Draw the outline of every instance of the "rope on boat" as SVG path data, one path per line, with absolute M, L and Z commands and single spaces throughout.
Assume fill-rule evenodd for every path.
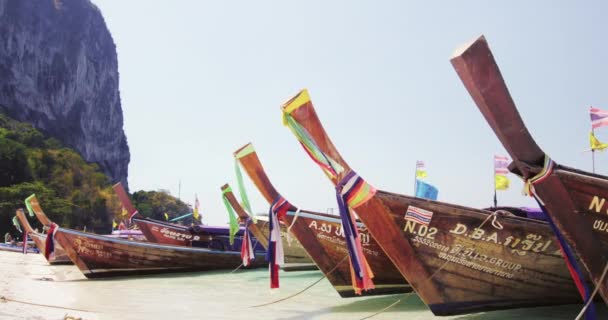
M 29 302 L 14 299 L 6 297 L 7 296 L 0 296 L 0 303 L 14 302 L 24 304 L 43 307 L 51 308 L 68 310 L 84 312 L 93 313 L 97 313 L 94 311 L 86 310 L 74 308 L 65 307 L 49 305 L 40 304 Z
M 600 278 L 600 279 L 593 292 L 589 298 L 587 302 L 582 309 L 575 319 L 575 320 L 579 320 L 584 316 L 586 311 L 593 301 L 595 296 L 599 290 L 599 289 L 602 285 L 603 281 L 605 277 L 608 272 L 608 263 L 607 263 Z
M 398 300 L 392 303 L 386 307 L 373 314 L 360 319 L 361 320 L 369 319 L 389 309 L 408 298 L 411 293 L 411 292 L 407 294 L 406 293 L 406 297 Z
M 287 243 L 288 241 L 288 246 L 291 246 L 291 244 L 293 240 L 291 236 L 290 230 L 291 230 L 297 219 L 301 210 L 300 208 L 297 208 L 293 217 L 292 223 L 291 223 L 287 229 L 286 235 Z
M 347 254 L 335 267 L 326 274 L 325 274 L 319 279 L 314 282 L 313 283 L 302 290 L 296 293 L 286 297 L 270 302 L 258 305 L 251 306 L 250 308 L 256 308 L 274 304 L 280 302 L 287 300 L 301 294 L 302 293 L 311 288 L 318 283 L 324 279 L 330 274 L 334 272 L 342 263 L 347 260 L 349 256 Z
M 237 271 L 245 265 L 242 262 L 238 267 L 231 271 L 230 274 L 231 274 Z M 258 243 L 259 240 L 257 238 L 253 246 L 254 249 L 255 247 Z
M 378 315 L 398 304 L 399 302 L 404 301 L 410 297 L 414 292 L 413 290 L 412 292 L 406 293 L 405 297 L 394 302 L 380 310 L 370 315 L 360 319 L 360 320 L 369 319 Z M 497 221 L 497 212 L 493 212 L 476 228 L 481 228 L 488 222 L 490 218 L 493 218 L 492 223 L 493 227 L 498 229 L 502 229 L 502 225 Z M 423 281 L 429 281 L 437 275 L 439 271 L 443 270 L 444 268 L 450 261 L 448 260 L 443 263 L 433 274 Z M 500 228 L 497 228 L 497 223 Z M 608 269 L 608 264 L 607 267 Z

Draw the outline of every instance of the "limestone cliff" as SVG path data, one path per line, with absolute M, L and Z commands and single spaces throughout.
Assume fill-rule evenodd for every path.
M 88 161 L 97 163 L 113 182 L 120 181 L 126 186 L 130 154 L 123 128 L 123 116 L 121 107 L 116 47 L 99 9 L 88 0 L 0 0 L 0 105 L 9 116 L 31 124 L 77 151 Z

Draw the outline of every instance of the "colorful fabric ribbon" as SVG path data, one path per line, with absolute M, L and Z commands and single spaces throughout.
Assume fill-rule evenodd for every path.
M 336 189 L 337 199 L 345 238 L 349 252 L 351 270 L 352 284 L 356 294 L 361 294 L 362 290 L 374 289 L 374 285 L 372 279 L 374 276 L 372 271 L 368 264 L 362 249 L 361 240 L 356 224 L 356 220 L 349 208 L 353 209 L 363 204 L 373 197 L 377 190 L 367 183 L 352 170 L 337 184 Z
M 284 264 L 284 254 L 280 232 L 280 225 L 279 220 L 286 216 L 288 210 L 293 207 L 286 199 L 279 195 L 272 204 L 269 210 L 269 234 L 268 249 L 266 255 L 266 259 L 269 263 L 270 277 L 270 289 L 279 288 L 279 267 Z
M 24 232 L 23 239 L 23 254 L 27 254 L 28 242 L 27 244 L 28 240 L 28 233 L 26 232 Z
M 241 205 L 244 207 L 248 214 L 252 216 L 254 222 L 256 222 L 255 216 L 253 216 L 253 212 L 244 186 L 242 175 L 239 163 L 239 159 L 248 154 L 255 152 L 253 145 L 249 144 L 244 148 L 235 154 L 235 173 L 237 178 L 237 182 L 241 199 Z
M 222 198 L 228 213 L 229 219 L 229 242 L 231 245 L 234 244 L 234 239 L 240 228 L 237 218 L 230 203 L 226 197 L 226 193 L 231 192 L 233 191 L 229 185 L 222 193 Z
M 37 205 L 38 204 L 35 193 L 31 195 L 25 199 L 25 204 L 27 209 L 30 216 L 31 217 L 35 216 L 34 215 L 34 212 L 32 207 L 32 203 L 30 202 L 35 201 Z
M 52 223 L 47 233 L 47 236 L 45 244 L 45 255 L 46 259 L 49 259 L 50 255 L 54 252 L 55 248 L 54 238 L 58 228 L 57 224 L 53 223 Z
M 323 153 L 307 131 L 291 116 L 291 113 L 299 107 L 310 102 L 310 99 L 307 90 L 302 90 L 295 100 L 293 100 L 283 107 L 283 124 L 289 128 L 295 136 L 311 159 L 320 166 L 328 177 L 335 178 L 345 169 L 340 164 L 324 153 Z
M 21 233 L 23 233 L 22 228 L 21 230 L 20 224 L 16 215 L 14 218 L 13 216 L 12 222 L 16 229 Z
M 242 261 L 244 266 L 248 266 L 254 261 L 255 257 L 253 246 L 249 229 L 253 222 L 249 216 L 245 222 L 245 228 L 243 237 L 242 241 L 241 254 Z
M 558 240 L 560 250 L 579 293 L 586 304 L 591 296 L 591 291 L 585 283 L 583 274 L 570 247 L 562 234 L 555 224 L 551 216 L 547 212 L 543 201 L 535 192 L 535 185 L 542 182 L 552 174 L 556 165 L 549 156 L 545 155 L 544 165 L 542 170 L 535 176 L 525 181 L 524 189 L 524 193 L 534 198 L 537 202 L 545 217 Z M 596 313 L 594 305 L 592 303 L 585 314 L 585 320 L 592 320 L 596 319 Z

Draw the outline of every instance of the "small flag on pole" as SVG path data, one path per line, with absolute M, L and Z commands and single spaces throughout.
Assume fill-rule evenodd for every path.
M 590 132 L 590 137 L 589 135 L 590 143 L 591 151 L 596 150 L 602 151 L 608 147 L 608 143 L 603 143 L 596 138 L 593 132 Z
M 200 221 L 200 216 L 199 212 L 200 208 L 199 209 L 200 205 L 197 195 L 195 195 L 195 202 L 193 212 L 193 217 L 197 222 Z
M 416 183 L 416 187 L 415 196 L 419 198 L 421 198 L 433 200 L 437 200 L 438 194 L 438 189 L 430 184 L 427 183 L 421 180 L 417 180 Z
M 422 161 L 418 160 L 417 162 L 416 160 L 416 178 L 421 179 L 421 178 L 425 178 L 427 175 L 427 173 L 425 169 L 424 161 Z
M 590 114 L 592 129 L 595 129 L 604 126 L 608 126 L 608 111 L 599 109 L 598 108 L 590 107 Z
M 508 157 L 504 156 L 495 155 L 494 158 L 495 183 L 495 190 L 506 190 L 509 188 L 510 182 L 506 175 L 509 173 L 508 165 L 510 161 Z

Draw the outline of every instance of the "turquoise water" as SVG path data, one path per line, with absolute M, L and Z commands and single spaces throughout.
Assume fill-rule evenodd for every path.
M 268 275 L 266 269 L 250 270 L 240 270 L 233 273 L 223 272 L 192 273 L 139 277 L 117 278 L 109 280 L 89 280 L 83 277 L 75 266 L 48 266 L 42 256 L 32 254 L 24 255 L 16 253 L 0 252 L 0 275 L 1 295 L 9 299 L 83 310 L 79 311 L 37 306 L 9 301 L 0 305 L 0 319 L 62 319 L 66 315 L 88 319 L 324 319 L 363 319 L 398 301 L 396 305 L 370 319 L 485 319 L 489 320 L 508 319 L 574 319 L 582 306 L 576 305 L 508 310 L 447 317 L 434 317 L 421 300 L 414 294 L 342 299 L 325 279 L 299 295 L 284 301 L 261 307 L 254 306 L 274 301 L 298 292 L 320 279 L 322 275 L 319 271 L 281 272 L 281 289 L 272 291 L 268 289 Z M 601 313 L 599 319 L 607 319 L 608 311 L 598 303 Z

